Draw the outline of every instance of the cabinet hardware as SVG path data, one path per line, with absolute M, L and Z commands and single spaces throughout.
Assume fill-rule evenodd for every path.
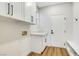
M 64 45 L 65 47 L 65 42 Z
M 53 31 L 54 30 L 51 30 L 51 34 L 54 34 Z
M 10 13 L 10 3 L 8 3 L 8 16 Z
M 66 30 L 64 30 L 64 33 L 66 33 Z
M 77 17 L 75 20 L 78 21 Z
M 13 14 L 13 5 L 11 5 L 12 10 L 11 17 Z
M 45 42 L 47 42 L 47 39 L 45 37 Z
M 31 16 L 31 22 L 33 22 L 33 16 Z
M 66 17 L 64 17 L 64 20 L 66 20 Z

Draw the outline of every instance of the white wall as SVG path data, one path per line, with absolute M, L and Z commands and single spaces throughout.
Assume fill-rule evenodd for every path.
M 11 21 L 13 22 L 9 21 L 11 22 L 7 21 L 7 19 L 3 20 L 5 19 L 0 19 L 0 55 L 25 55 L 26 54 L 27 55 L 30 51 L 30 47 L 29 40 L 30 42 L 29 33 L 29 28 L 30 26 L 23 22 L 13 21 L 15 22 Z M 24 37 L 21 35 L 22 31 L 27 31 L 28 33 L 28 35 Z M 5 20 L 6 20 L 6 21 L 5 22 Z
M 48 34 L 47 40 L 48 38 L 47 42 L 48 40 L 47 45 L 50 45 L 51 40 L 50 39 L 50 28 L 51 24 L 50 20 L 50 16 L 55 15 L 59 15 L 57 14 L 64 15 L 66 17 L 66 21 L 65 25 L 66 35 L 65 40 L 72 40 L 72 34 L 73 30 L 71 29 L 73 29 L 73 25 L 72 14 L 73 12 L 72 7 L 72 3 L 63 3 L 65 4 L 53 5 L 55 6 L 52 5 L 47 7 L 41 8 L 40 9 L 40 25 L 43 30 L 49 33 Z

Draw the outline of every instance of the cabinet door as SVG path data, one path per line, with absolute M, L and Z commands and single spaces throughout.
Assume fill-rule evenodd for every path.
M 33 23 L 35 23 L 36 15 L 36 4 L 32 2 L 33 3 L 25 3 L 25 19 Z
M 0 15 L 4 16 L 8 16 L 10 12 L 10 4 L 9 4 L 6 2 L 0 2 Z
M 33 21 L 31 22 L 36 23 L 36 10 L 37 12 L 36 7 L 36 3 L 33 2 L 31 8 L 31 16 L 33 17 Z
M 15 18 L 23 19 L 22 18 L 22 2 L 12 2 L 10 3 L 11 5 L 10 4 L 11 10 L 10 8 L 11 12 L 10 15 Z

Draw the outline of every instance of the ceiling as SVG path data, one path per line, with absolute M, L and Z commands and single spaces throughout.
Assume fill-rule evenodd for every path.
M 65 2 L 37 2 L 37 6 L 40 8 L 48 6 L 53 5 L 64 3 Z

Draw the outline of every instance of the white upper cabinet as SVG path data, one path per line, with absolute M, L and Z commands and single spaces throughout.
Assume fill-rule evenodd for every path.
M 29 21 L 30 21 L 30 22 L 35 24 L 36 22 L 36 3 L 33 2 L 29 3 L 26 2 L 25 5 L 25 19 Z
M 0 15 L 7 16 L 9 15 L 10 9 L 10 4 L 6 2 L 0 2 Z
M 28 3 L 30 2 L 0 2 L 0 15 L 3 16 L 10 18 L 12 18 L 22 21 L 28 22 L 32 24 L 36 24 L 36 3 L 32 2 Z
M 31 22 L 36 23 L 36 11 L 37 13 L 36 7 L 36 3 L 32 3 L 31 11 L 31 15 L 33 18 L 34 19 L 31 18 Z
M 10 16 L 15 17 L 13 18 L 23 19 L 22 14 L 22 10 L 23 12 L 22 7 L 22 2 L 10 2 Z
M 23 9 L 22 4 L 24 3 L 20 2 L 0 2 L 0 15 L 5 17 L 8 18 L 13 18 L 19 20 L 23 20 L 23 11 L 25 11 L 21 9 Z
M 30 23 L 31 21 L 31 2 L 30 4 L 26 2 L 24 3 L 25 9 L 25 20 L 29 21 Z
M 79 2 L 75 2 L 74 4 L 73 2 L 73 10 L 74 14 L 73 12 L 74 19 L 73 17 L 74 25 L 74 37 L 75 41 L 74 39 L 75 43 L 77 38 L 78 40 L 79 38 L 78 34 L 79 36 Z

